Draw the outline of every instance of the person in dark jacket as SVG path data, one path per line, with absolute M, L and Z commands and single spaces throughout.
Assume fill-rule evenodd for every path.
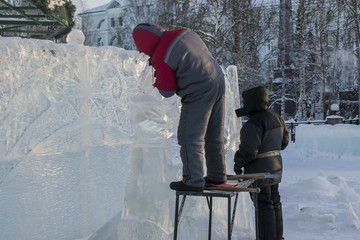
M 154 85 L 163 97 L 170 97 L 176 93 L 181 99 L 182 104 L 177 136 L 180 147 L 180 154 L 183 165 L 183 180 L 170 183 L 170 189 L 181 191 L 202 191 L 206 181 L 210 183 L 226 183 L 226 174 L 223 130 L 224 130 L 225 96 L 225 84 L 223 71 L 211 54 L 205 44 L 196 33 L 188 29 L 180 29 L 169 31 L 159 25 L 148 23 L 143 23 L 136 26 L 133 32 L 133 38 L 137 49 L 150 57 L 149 62 L 154 67 L 156 80 Z M 204 179 L 203 154 L 205 149 L 207 175 Z
M 248 120 L 243 126 L 240 133 L 240 141 L 239 150 L 235 153 L 234 160 L 234 170 L 236 174 L 242 174 L 244 169 L 244 174 L 255 173 L 263 173 L 267 172 L 281 176 L 282 172 L 282 159 L 280 153 L 281 150 L 285 149 L 289 141 L 289 132 L 281 117 L 276 113 L 268 109 L 268 93 L 265 87 L 260 86 L 247 90 L 242 93 L 244 107 L 237 110 L 237 116 L 249 116 Z M 258 180 L 258 185 L 261 190 L 258 196 L 258 227 L 260 240 L 281 240 L 283 233 L 282 209 L 281 204 L 279 190 L 278 189 L 281 178 Z

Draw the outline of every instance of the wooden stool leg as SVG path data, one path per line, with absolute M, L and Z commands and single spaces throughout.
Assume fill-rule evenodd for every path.
M 234 227 L 235 217 L 237 205 L 239 193 L 236 193 L 235 197 L 235 201 L 234 203 L 232 216 L 231 223 L 230 236 L 232 235 L 233 227 Z
M 228 240 L 231 240 L 231 197 L 228 197 Z
M 212 229 L 211 231 L 212 219 L 212 196 L 206 196 L 206 198 L 209 210 L 209 216 L 208 231 L 208 240 L 211 240 L 211 233 Z
M 259 215 L 258 210 L 258 193 L 254 193 L 254 199 L 255 215 L 255 219 L 256 235 L 256 240 L 259 240 L 259 229 L 258 220 L 259 216 L 257 215 Z
M 179 196 L 180 195 L 176 194 L 175 212 L 174 227 L 174 240 L 177 240 L 177 236 L 178 222 L 178 216 L 179 200 Z
M 212 202 L 213 198 L 210 196 L 209 211 L 209 222 L 208 235 L 208 239 L 211 240 L 211 234 L 212 228 L 211 230 L 212 220 Z

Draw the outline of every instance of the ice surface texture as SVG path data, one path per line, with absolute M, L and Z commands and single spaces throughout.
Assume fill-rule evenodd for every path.
M 101 239 L 106 236 L 120 236 L 124 239 L 168 239 L 172 237 L 174 194 L 167 185 L 181 175 L 181 167 L 176 139 L 176 131 L 179 112 L 179 98 L 163 99 L 151 85 L 153 73 L 147 62 L 147 57 L 136 52 L 113 47 L 94 48 L 73 44 L 56 44 L 50 41 L 29 40 L 0 37 L 0 207 L 0 225 L 1 239 L 53 239 Z M 228 169 L 232 170 L 232 155 L 238 144 L 239 121 L 233 113 L 239 102 L 235 67 L 226 68 L 227 80 L 226 119 L 225 131 Z M 207 235 L 206 226 L 203 230 L 192 224 L 194 218 L 202 222 L 207 222 L 206 201 L 200 202 L 194 201 L 181 226 L 187 229 L 179 239 L 188 239 L 189 234 Z M 216 224 L 214 236 L 226 236 L 226 210 L 215 202 L 215 212 L 221 220 Z M 245 211 L 239 214 L 239 221 L 246 222 L 241 226 L 252 232 L 252 226 L 248 219 L 252 215 L 246 195 L 239 201 Z

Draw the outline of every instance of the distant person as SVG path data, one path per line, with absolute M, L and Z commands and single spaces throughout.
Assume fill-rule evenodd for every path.
M 188 29 L 181 29 L 169 31 L 159 25 L 148 23 L 143 23 L 136 26 L 133 32 L 133 39 L 138 50 L 150 56 L 149 63 L 154 67 L 156 80 L 154 85 L 163 97 L 171 97 L 176 93 L 181 99 L 182 104 L 177 136 L 183 168 L 182 172 L 183 176 L 182 181 L 171 182 L 170 188 L 179 191 L 202 191 L 205 183 L 220 184 L 226 182 L 226 173 L 223 129 L 224 131 L 225 91 L 224 75 L 221 68 L 211 54 L 205 44 L 196 33 Z M 203 153 L 205 149 L 207 175 L 204 179 Z
M 268 109 L 268 93 L 265 87 L 259 86 L 243 92 L 242 95 L 244 104 L 243 108 L 236 110 L 238 117 L 243 116 L 248 116 L 249 118 L 242 128 L 240 134 L 240 141 L 239 150 L 235 153 L 234 160 L 234 172 L 239 175 L 243 173 L 242 167 L 245 174 L 254 173 L 261 173 L 282 174 L 282 159 L 279 151 L 285 149 L 289 141 L 289 132 L 282 118 L 276 113 Z M 262 190 L 258 195 L 258 214 L 259 240 L 281 240 L 283 233 L 282 206 L 281 205 L 279 190 L 278 190 L 281 178 L 267 179 L 258 181 L 258 186 Z

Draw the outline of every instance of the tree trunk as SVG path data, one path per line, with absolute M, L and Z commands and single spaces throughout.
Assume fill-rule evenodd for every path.
M 325 7 L 324 0 L 320 0 L 318 1 L 319 21 L 319 39 L 320 61 L 320 88 L 318 106 L 318 115 L 321 116 L 322 121 L 326 116 L 325 109 L 325 100 L 324 96 L 325 90 L 325 75 L 326 77 L 325 68 L 325 55 L 324 57 L 325 51 L 324 47 L 325 41 L 325 32 L 326 28 L 325 19 Z
M 281 92 L 282 97 L 281 108 L 281 116 L 284 118 L 285 114 L 286 86 L 288 81 L 288 72 L 293 62 L 292 56 L 293 52 L 293 46 L 292 42 L 293 40 L 292 33 L 291 13 L 292 11 L 291 0 L 280 0 L 280 14 L 279 37 L 278 48 L 279 46 L 278 64 L 281 70 L 282 79 Z
M 357 76 L 358 94 L 358 117 L 360 117 L 360 19 L 359 15 L 360 7 L 358 2 L 356 1 L 358 0 L 353 0 L 354 8 L 354 14 L 355 28 L 355 32 L 356 38 L 355 36 L 356 44 L 356 49 L 357 67 Z
M 357 74 L 356 79 L 357 77 L 358 97 L 358 117 L 360 117 L 360 3 L 356 0 L 345 0 L 345 2 L 348 6 L 353 14 L 355 27 L 355 42 L 356 48 L 355 52 L 357 60 Z
M 306 96 L 305 75 L 305 9 L 305 1 L 307 0 L 300 0 L 299 2 L 298 13 L 298 26 L 299 24 L 298 41 L 300 58 L 300 62 L 299 67 L 300 65 L 299 73 L 300 89 L 300 93 L 298 105 L 298 110 L 297 114 L 300 121 L 305 120 L 307 114 L 306 113 Z
M 355 31 L 356 38 L 355 36 L 356 44 L 356 49 L 357 67 L 357 76 L 358 94 L 358 117 L 360 117 L 360 19 L 359 15 L 360 7 L 358 2 L 356 1 L 358 0 L 353 0 L 354 10 Z

